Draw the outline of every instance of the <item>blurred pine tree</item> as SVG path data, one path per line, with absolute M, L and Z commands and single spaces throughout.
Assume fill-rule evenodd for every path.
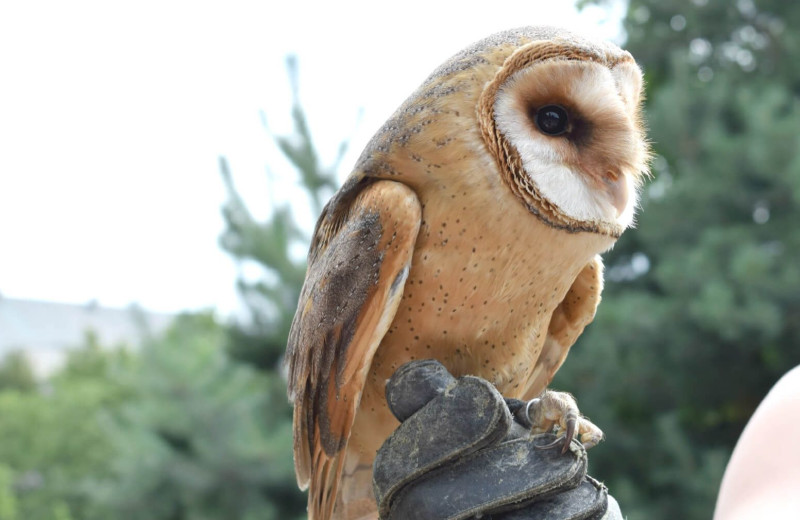
M 98 520 L 110 518 L 93 500 L 90 483 L 104 480 L 108 475 L 108 462 L 113 453 L 110 441 L 101 423 L 101 415 L 120 405 L 129 395 L 115 378 L 110 366 L 124 366 L 126 354 L 120 351 L 106 352 L 93 343 L 70 351 L 65 368 L 34 389 L 6 387 L 0 390 L 0 520 L 41 520 L 78 518 L 82 520 Z
M 130 398 L 107 421 L 107 438 L 112 445 L 113 456 L 109 458 L 109 477 L 92 485 L 93 499 L 113 518 L 136 520 L 208 519 L 267 520 L 299 518 L 305 514 L 305 499 L 296 488 L 291 452 L 292 445 L 290 411 L 285 395 L 285 385 L 276 373 L 261 373 L 250 366 L 229 358 L 225 350 L 226 332 L 210 315 L 185 315 L 180 317 L 163 338 L 154 339 L 141 350 L 130 369 L 119 374 L 120 382 L 132 392 Z
M 230 327 L 229 351 L 233 357 L 259 368 L 273 383 L 265 397 L 272 403 L 270 411 L 270 438 L 263 441 L 274 451 L 273 456 L 286 471 L 275 473 L 274 489 L 270 493 L 272 504 L 296 515 L 305 511 L 305 498 L 295 485 L 292 457 L 291 409 L 287 403 L 285 383 L 281 376 L 281 361 L 306 269 L 305 259 L 294 258 L 289 251 L 296 245 L 305 252 L 310 242 L 310 230 L 304 230 L 297 224 L 292 208 L 287 201 L 276 207 L 265 222 L 257 221 L 236 189 L 226 159 L 220 158 L 220 169 L 228 191 L 228 201 L 222 211 L 227 226 L 220 240 L 221 246 L 239 262 L 255 262 L 267 274 L 258 281 L 238 280 L 239 290 L 248 307 L 249 321 Z M 291 56 L 286 62 L 293 95 L 292 109 L 293 133 L 287 136 L 274 136 L 275 143 L 297 172 L 299 184 L 308 196 L 311 211 L 316 215 L 321 213 L 324 203 L 333 193 L 338 185 L 336 173 L 347 148 L 346 141 L 340 144 L 336 158 L 330 166 L 323 166 L 315 149 L 305 113 L 299 103 L 297 63 Z
M 284 199 L 265 222 L 260 222 L 255 219 L 235 187 L 226 159 L 220 157 L 220 169 L 228 191 L 228 200 L 223 209 L 226 228 L 220 240 L 221 246 L 239 262 L 254 262 L 263 268 L 268 275 L 255 282 L 239 278 L 238 286 L 250 312 L 249 323 L 236 326 L 232 331 L 231 351 L 234 356 L 267 370 L 275 369 L 282 356 L 305 274 L 306 260 L 293 258 L 289 251 L 293 245 L 300 244 L 300 249 L 307 250 L 310 242 L 310 230 L 303 230 L 296 222 L 291 205 Z M 320 214 L 324 204 L 338 186 L 336 172 L 347 148 L 347 141 L 340 143 L 337 157 L 330 166 L 323 166 L 315 149 L 305 113 L 300 104 L 298 96 L 297 61 L 291 57 L 286 60 L 293 97 L 292 107 L 293 133 L 287 136 L 274 136 L 275 143 L 299 175 L 299 184 L 306 191 L 314 215 Z

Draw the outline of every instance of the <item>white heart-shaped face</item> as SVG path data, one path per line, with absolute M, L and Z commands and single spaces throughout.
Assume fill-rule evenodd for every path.
M 641 179 L 646 172 L 647 148 L 639 122 L 639 106 L 642 86 L 641 73 L 633 63 L 623 61 L 612 68 L 591 61 L 560 59 L 556 58 L 536 63 L 511 75 L 498 91 L 494 106 L 494 115 L 497 128 L 518 153 L 525 171 L 542 197 L 554 205 L 565 215 L 577 221 L 609 224 L 626 228 L 633 224 L 638 199 L 637 190 Z M 558 106 L 567 117 L 564 130 L 552 136 L 552 129 L 540 124 L 543 120 L 536 116 Z

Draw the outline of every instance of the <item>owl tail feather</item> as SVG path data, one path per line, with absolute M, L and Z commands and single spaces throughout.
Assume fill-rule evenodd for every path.
M 308 497 L 308 520 L 334 520 L 334 508 L 339 487 L 339 483 L 344 461 L 343 453 L 341 452 L 332 458 L 322 457 L 313 474 Z

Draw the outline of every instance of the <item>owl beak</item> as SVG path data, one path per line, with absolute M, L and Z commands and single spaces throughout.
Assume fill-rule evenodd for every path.
M 603 178 L 604 188 L 607 193 L 612 204 L 617 211 L 617 217 L 621 216 L 627 206 L 629 196 L 628 189 L 628 184 L 626 181 L 625 175 L 614 171 L 609 171 Z

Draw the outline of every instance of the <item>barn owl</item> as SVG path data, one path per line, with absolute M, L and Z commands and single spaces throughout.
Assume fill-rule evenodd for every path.
M 372 138 L 345 183 L 326 205 L 318 221 L 308 257 L 308 269 L 287 346 L 290 401 L 294 402 L 294 455 L 299 487 L 309 487 L 308 515 L 312 520 L 374 518 L 375 505 L 371 485 L 371 469 L 376 450 L 398 425 L 384 399 L 385 382 L 404 362 L 424 358 L 437 358 L 456 376 L 471 374 L 490 380 L 506 397 L 529 399 L 542 394 L 585 326 L 593 319 L 603 285 L 600 253 L 610 248 L 634 218 L 638 188 L 647 169 L 648 151 L 640 117 L 642 74 L 630 54 L 611 44 L 593 42 L 559 29 L 532 27 L 497 33 L 458 53 L 432 73 Z M 578 430 L 593 433 L 587 420 Z

